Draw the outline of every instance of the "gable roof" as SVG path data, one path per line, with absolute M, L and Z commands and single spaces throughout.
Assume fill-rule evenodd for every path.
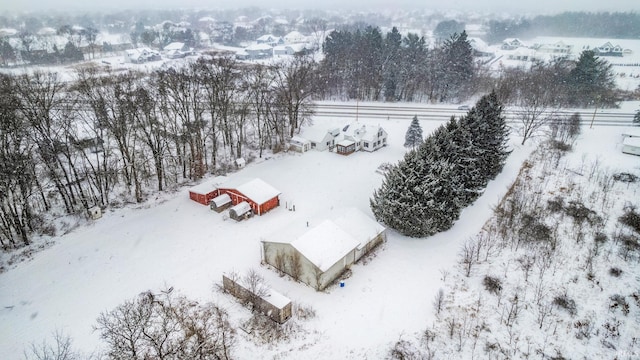
M 331 220 L 325 220 L 293 241 L 291 245 L 323 272 L 327 270 L 351 251 L 358 247 L 360 243 Z
M 386 230 L 386 228 L 356 208 L 349 208 L 338 212 L 334 218 L 335 223 L 349 234 L 353 238 L 359 242 L 359 248 L 363 247 L 373 239 Z
M 276 189 L 262 180 L 258 178 L 256 178 L 237 187 L 235 189 L 259 204 L 261 204 L 281 194 L 281 192 Z
M 300 136 L 313 142 L 318 143 L 322 142 L 324 140 L 329 136 L 329 137 L 333 138 L 333 137 L 327 129 L 323 129 L 318 127 L 309 127 L 311 128 L 306 128 L 302 134 Z
M 181 50 L 185 47 L 185 43 L 181 42 L 172 42 L 164 47 L 163 50 L 167 51 L 176 50 L 180 51 Z
M 189 189 L 189 191 L 198 194 L 207 194 L 219 188 L 221 184 L 227 183 L 229 179 L 225 176 L 217 176 L 213 178 L 194 186 Z

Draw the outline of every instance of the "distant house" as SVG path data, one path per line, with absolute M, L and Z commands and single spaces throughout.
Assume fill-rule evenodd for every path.
M 562 41 L 560 41 L 550 44 L 536 44 L 534 47 L 537 52 L 548 54 L 561 55 L 569 55 L 572 51 L 573 45 L 566 44 Z
M 595 54 L 599 56 L 610 56 L 621 57 L 624 55 L 625 51 L 620 45 L 616 45 L 614 46 L 611 42 L 607 42 L 602 45 L 594 49 Z
M 283 37 L 284 41 L 284 42 L 288 44 L 304 43 L 307 42 L 307 36 L 306 36 L 301 33 L 297 31 L 292 31 Z
M 257 45 L 258 44 L 265 44 L 271 46 L 271 47 L 284 44 L 284 41 L 282 37 L 276 36 L 269 34 L 261 36 L 256 40 Z
M 179 42 L 172 42 L 163 48 L 166 57 L 172 59 L 185 57 L 189 53 L 190 49 L 185 43 Z
M 299 43 L 295 44 L 293 44 L 279 45 L 274 47 L 273 50 L 273 54 L 274 56 L 285 55 L 304 54 L 307 50 L 305 44 Z
M 514 50 L 521 47 L 525 47 L 524 43 L 522 43 L 519 39 L 515 38 L 509 38 L 504 40 L 501 46 L 502 51 L 503 50 Z
M 156 51 L 152 50 L 148 48 L 136 48 L 134 49 L 125 50 L 124 61 L 130 63 L 138 64 L 153 61 L 161 60 L 160 54 Z
M 360 125 L 357 122 L 347 125 L 343 129 L 343 134 L 344 140 L 354 142 L 355 146 L 355 151 L 363 150 L 365 151 L 372 152 L 381 148 L 387 145 L 387 141 L 388 133 L 380 126 Z
M 260 44 L 254 44 L 247 47 L 243 50 L 247 53 L 249 59 L 260 59 L 269 58 L 273 56 L 273 47 L 266 44 L 262 43 Z
M 348 209 L 337 213 L 335 218 L 322 221 L 312 227 L 292 224 L 285 229 L 274 234 L 271 239 L 262 241 L 262 260 L 281 271 L 288 274 L 295 279 L 303 282 L 319 291 L 324 289 L 333 282 L 353 264 L 377 245 L 384 241 L 385 228 L 369 217 L 356 209 Z
M 493 51 L 491 51 L 487 43 L 485 42 L 481 39 L 476 37 L 472 38 L 470 37 L 468 40 L 471 47 L 472 48 L 473 56 L 480 57 L 491 57 L 495 55 Z

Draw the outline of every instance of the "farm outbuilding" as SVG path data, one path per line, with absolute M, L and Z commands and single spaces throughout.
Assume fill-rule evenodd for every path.
M 264 261 L 283 273 L 287 273 L 295 279 L 305 283 L 319 291 L 324 289 L 333 282 L 354 263 L 378 244 L 384 240 L 385 228 L 364 214 L 355 209 L 337 212 L 335 220 L 323 220 L 311 228 L 293 224 L 279 232 L 275 233 L 270 239 L 262 241 L 262 257 Z
M 243 201 L 233 206 L 229 209 L 229 217 L 237 221 L 240 221 L 247 218 L 251 216 L 251 206 L 245 201 Z
M 203 205 L 210 205 L 210 201 L 214 198 L 220 195 L 219 188 L 220 186 L 228 181 L 228 178 L 224 176 L 217 176 L 210 180 L 204 182 L 189 189 L 189 195 L 190 199 L 202 204 Z
M 289 148 L 290 150 L 302 153 L 307 152 L 311 147 L 311 143 L 310 141 L 299 136 L 294 136 L 290 139 L 289 143 L 290 147 Z
M 223 288 L 242 302 L 254 302 L 253 307 L 260 313 L 281 324 L 291 318 L 292 314 L 292 303 L 290 299 L 271 288 L 261 288 L 261 294 L 255 294 L 250 290 L 243 286 L 240 281 L 235 280 L 223 274 Z
M 254 214 L 261 215 L 279 206 L 279 198 L 280 192 L 264 181 L 257 178 L 247 182 L 243 182 L 240 186 L 233 186 L 227 185 L 223 186 L 218 189 L 220 194 L 229 194 L 233 204 L 236 205 L 243 201 L 247 202 Z
M 208 205 L 214 210 L 219 212 L 230 206 L 235 206 L 242 202 L 246 202 L 252 211 L 257 215 L 261 215 L 271 210 L 279 205 L 279 191 L 260 179 L 255 179 L 248 181 L 230 181 L 227 177 L 219 176 L 189 189 L 189 195 L 191 199 L 204 205 Z M 241 184 L 236 187 L 235 183 Z
M 232 202 L 231 197 L 227 194 L 222 194 L 210 200 L 210 208 L 215 211 L 219 213 L 232 206 Z

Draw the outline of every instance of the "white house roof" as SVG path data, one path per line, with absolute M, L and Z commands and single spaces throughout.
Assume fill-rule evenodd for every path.
M 325 220 L 293 241 L 291 245 L 323 272 L 327 270 L 351 251 L 359 246 L 359 242 L 337 225 L 337 224 L 330 220 Z
M 172 42 L 164 47 L 163 49 L 166 51 L 178 50 L 179 51 L 183 49 L 185 45 L 183 42 Z
M 306 41 L 306 36 L 305 36 L 301 33 L 297 31 L 291 31 L 291 32 L 284 36 L 284 40 L 289 43 L 302 42 Z
M 273 48 L 267 44 L 261 43 L 263 44 L 253 44 L 245 48 L 245 50 L 254 51 L 265 51 L 270 50 Z
M 316 143 L 322 142 L 328 137 L 333 137 L 329 132 L 329 130 L 316 127 L 312 127 L 310 128 L 306 128 L 302 134 L 300 136 L 304 138 Z
M 218 196 L 211 200 L 216 206 L 217 207 L 219 207 L 227 204 L 231 202 L 232 201 L 229 195 L 225 193 L 219 196 Z
M 189 191 L 198 194 L 206 194 L 211 192 L 219 188 L 223 184 L 228 182 L 228 178 L 224 176 L 217 176 L 213 178 L 190 188 Z
M 292 301 L 287 297 L 272 289 L 271 288 L 266 289 L 266 294 L 261 296 L 262 299 L 281 310 Z
M 236 187 L 236 190 L 240 192 L 254 201 L 259 204 L 261 204 L 281 194 L 281 192 L 276 189 L 262 180 L 257 178 Z
M 359 248 L 363 247 L 373 239 L 386 230 L 386 228 L 356 208 L 349 208 L 338 212 L 334 218 L 335 223 L 349 234 L 356 240 L 359 242 Z

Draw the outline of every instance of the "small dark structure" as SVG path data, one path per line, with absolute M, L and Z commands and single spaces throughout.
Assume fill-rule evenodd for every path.
M 252 302 L 253 308 L 262 314 L 281 324 L 287 321 L 292 315 L 292 305 L 291 300 L 270 288 L 263 289 L 264 295 L 258 296 L 247 289 L 239 283 L 223 275 L 223 289 L 244 303 Z
M 227 194 L 226 193 L 213 198 L 210 202 L 210 206 L 211 210 L 213 210 L 219 213 L 227 209 L 232 206 L 232 202 L 231 197 Z

